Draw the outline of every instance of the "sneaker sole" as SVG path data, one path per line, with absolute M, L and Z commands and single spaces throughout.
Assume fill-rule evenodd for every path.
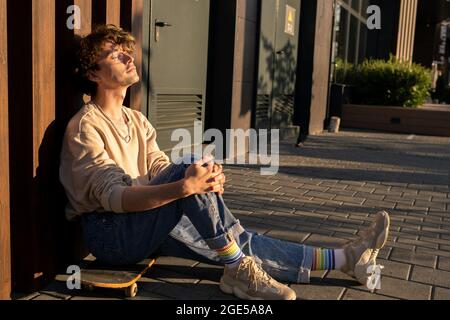
M 261 301 L 259 300 L 264 300 L 263 298 L 255 297 L 250 296 L 248 295 L 237 287 L 233 287 L 228 285 L 221 282 L 219 287 L 224 293 L 234 295 L 239 298 L 243 300 L 256 300 Z M 292 299 L 290 300 L 294 300 L 296 299 Z
M 262 298 L 254 297 L 248 295 L 239 289 L 240 288 L 230 286 L 223 283 L 220 283 L 220 289 L 225 293 L 229 294 L 234 295 L 243 300 L 263 300 Z

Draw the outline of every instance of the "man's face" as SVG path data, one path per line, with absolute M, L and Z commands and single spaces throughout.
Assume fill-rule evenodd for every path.
M 100 88 L 111 89 L 126 88 L 138 82 L 140 79 L 135 66 L 132 54 L 125 52 L 122 47 L 110 42 L 105 42 L 102 47 L 98 62 L 99 70 L 97 70 L 92 73 L 91 80 L 97 83 L 99 89 Z

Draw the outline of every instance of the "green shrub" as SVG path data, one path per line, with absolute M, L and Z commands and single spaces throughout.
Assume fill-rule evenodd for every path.
M 401 62 L 392 57 L 389 61 L 379 60 L 367 60 L 361 64 L 356 66 L 338 61 L 336 65 L 336 82 L 353 86 L 351 97 L 351 102 L 355 104 L 377 105 L 417 107 L 423 104 L 429 96 L 429 92 L 431 81 L 431 70 L 416 64 L 412 64 Z

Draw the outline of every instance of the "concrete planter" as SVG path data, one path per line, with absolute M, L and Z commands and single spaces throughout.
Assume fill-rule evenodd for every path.
M 417 134 L 445 136 L 450 136 L 450 107 L 440 106 L 431 106 L 416 108 L 409 108 L 385 106 L 352 105 L 347 104 L 342 107 L 342 127 L 351 128 L 380 130 L 393 132 Z

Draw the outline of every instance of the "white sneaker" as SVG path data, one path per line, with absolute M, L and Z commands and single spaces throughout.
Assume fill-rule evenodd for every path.
M 346 257 L 346 265 L 341 268 L 342 271 L 354 277 L 362 284 L 366 285 L 369 277 L 368 269 L 370 265 L 376 265 L 376 259 L 380 249 L 384 246 L 387 240 L 389 231 L 390 221 L 389 214 L 385 211 L 380 211 L 377 215 L 374 221 L 368 229 L 360 233 L 359 238 L 344 245 L 343 247 Z

